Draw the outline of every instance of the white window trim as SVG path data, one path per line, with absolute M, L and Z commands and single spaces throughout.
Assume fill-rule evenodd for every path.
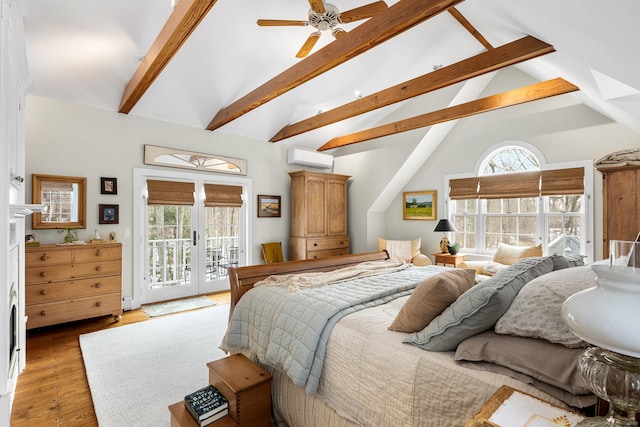
M 247 266 L 252 264 L 252 222 L 250 213 L 253 212 L 253 203 L 252 182 L 250 178 L 227 175 L 219 175 L 177 171 L 167 171 L 155 169 L 133 168 L 133 230 L 132 235 L 133 249 L 133 293 L 130 301 L 124 301 L 124 306 L 129 309 L 139 308 L 141 304 L 141 288 L 145 283 L 146 256 L 145 255 L 146 245 L 144 241 L 146 224 L 146 202 L 144 198 L 146 191 L 146 179 L 168 179 L 190 181 L 202 181 L 230 185 L 238 185 L 243 187 L 243 204 L 241 208 L 240 221 L 243 221 L 244 235 L 238 236 L 243 241 L 245 250 L 244 257 L 244 262 Z
M 593 160 L 587 160 L 548 164 L 540 151 L 530 144 L 520 141 L 505 141 L 486 150 L 476 163 L 473 173 L 452 174 L 444 176 L 444 186 L 445 192 L 444 197 L 446 218 L 451 219 L 452 215 L 448 198 L 449 181 L 453 179 L 468 178 L 479 176 L 480 168 L 486 163 L 486 159 L 493 153 L 508 146 L 519 146 L 530 150 L 537 158 L 540 163 L 540 171 L 583 167 L 585 172 L 584 177 L 584 183 L 585 217 L 584 221 L 585 239 L 584 253 L 586 262 L 594 262 L 594 232 L 593 191 Z M 476 224 L 476 246 L 484 248 L 484 224 Z M 539 221 L 537 227 L 537 239 L 546 247 L 547 238 L 545 225 Z M 474 252 L 465 251 L 465 254 L 470 255 L 470 259 L 477 258 L 490 258 L 494 253 L 490 251 L 479 250 Z M 540 201 L 538 214 L 544 218 L 542 203 Z

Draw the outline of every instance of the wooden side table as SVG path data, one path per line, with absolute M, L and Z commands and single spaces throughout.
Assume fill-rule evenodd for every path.
M 207 363 L 209 370 L 209 382 L 217 388 L 229 400 L 229 414 L 209 425 L 213 427 L 257 427 L 262 426 L 271 427 L 271 375 L 241 354 L 237 354 Z M 198 423 L 188 412 L 183 401 L 168 406 L 171 417 L 171 427 L 198 427 Z
M 209 370 L 209 382 L 217 388 L 229 400 L 229 415 L 239 427 L 257 427 L 261 426 L 270 427 L 271 423 L 271 375 L 241 354 L 237 354 L 207 363 Z
M 435 263 L 436 265 L 440 264 L 445 265 L 449 264 L 455 266 L 453 267 L 458 267 L 458 265 L 465 261 L 465 255 L 461 254 L 452 255 L 448 253 L 436 253 L 432 254 L 435 258 Z

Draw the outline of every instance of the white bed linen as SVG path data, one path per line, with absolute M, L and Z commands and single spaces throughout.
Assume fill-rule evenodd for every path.
M 529 385 L 503 375 L 460 367 L 453 360 L 453 352 L 440 353 L 430 352 L 401 342 L 407 334 L 387 330 L 401 306 L 408 297 L 402 297 L 383 305 L 359 311 L 343 318 L 335 327 L 329 340 L 319 390 L 316 396 L 306 396 L 303 389 L 292 384 L 279 376 L 274 383 L 274 407 L 292 427 L 353 425 L 376 426 L 461 426 L 479 410 L 490 396 L 503 384 L 511 386 L 562 406 L 563 403 Z M 317 418 L 312 412 L 324 414 Z M 331 408 L 323 407 L 325 401 Z

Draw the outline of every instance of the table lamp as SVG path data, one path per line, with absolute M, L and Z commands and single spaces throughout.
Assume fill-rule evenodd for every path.
M 448 253 L 448 249 L 449 241 L 447 235 L 448 232 L 455 232 L 456 230 L 453 224 L 447 219 L 440 219 L 434 230 L 436 232 L 443 232 L 443 237 L 440 242 L 440 247 L 441 253 Z
M 561 310 L 563 319 L 575 335 L 596 346 L 586 350 L 578 361 L 578 369 L 585 382 L 597 396 L 609 402 L 609 413 L 603 417 L 586 418 L 577 425 L 581 427 L 604 426 L 608 427 L 637 426 L 636 415 L 640 410 L 640 261 L 640 242 L 612 240 L 610 244 L 610 258 L 608 264 L 595 264 L 591 266 L 596 275 L 596 286 L 577 293 L 569 297 L 564 303 Z

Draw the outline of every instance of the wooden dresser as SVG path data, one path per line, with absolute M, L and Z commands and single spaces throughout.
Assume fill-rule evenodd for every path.
M 603 183 L 603 259 L 609 258 L 609 241 L 614 240 L 621 240 L 634 241 L 640 230 L 640 167 L 628 166 L 614 169 L 608 168 L 597 169 L 602 173 Z
M 103 244 L 69 245 L 44 245 L 26 248 L 26 267 L 25 271 L 26 295 L 25 300 L 28 329 L 106 315 L 113 315 L 116 322 L 121 319 L 122 309 L 121 295 L 122 283 L 122 243 L 105 243 Z
M 344 255 L 350 253 L 350 244 L 347 232 L 347 181 L 351 176 L 304 171 L 290 172 L 291 182 L 291 227 L 290 260 L 325 258 L 331 256 Z

